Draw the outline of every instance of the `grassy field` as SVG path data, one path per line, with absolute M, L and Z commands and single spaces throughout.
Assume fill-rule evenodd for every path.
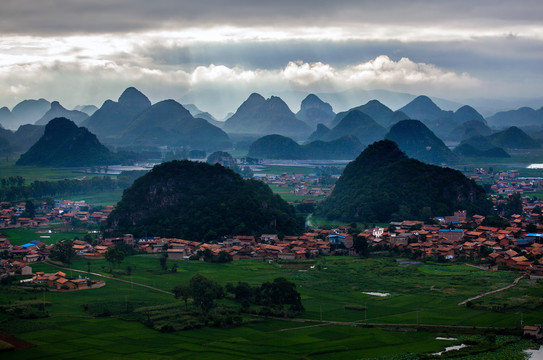
M 41 345 L 33 349 L 19 351 L 9 354 L 12 359 L 155 359 L 170 359 L 174 358 L 193 359 L 329 359 L 331 355 L 335 359 L 355 359 L 400 354 L 414 350 L 418 353 L 440 351 L 444 346 L 451 345 L 450 341 L 436 340 L 433 333 L 392 333 L 378 329 L 350 328 L 331 326 L 289 330 L 293 324 L 277 321 L 267 321 L 232 329 L 205 329 L 169 334 L 162 334 L 146 328 L 142 324 L 131 322 L 120 322 L 114 319 L 66 318 L 54 319 L 55 327 L 50 327 L 52 318 L 41 322 L 46 329 L 35 332 L 26 339 Z M 59 340 L 51 343 L 51 336 Z
M 286 173 L 290 175 L 297 174 L 307 175 L 314 173 L 316 171 L 312 168 L 301 166 L 294 166 L 274 165 L 265 165 L 262 172 L 268 174 L 281 175 L 279 174 Z
M 82 195 L 66 196 L 64 197 L 68 200 L 76 200 L 80 201 L 83 200 L 87 203 L 93 206 L 103 206 L 116 205 L 120 200 L 124 191 L 119 189 L 114 191 L 107 191 L 99 193 Z
M 175 303 L 173 296 L 109 279 L 104 288 L 66 293 L 31 293 L 0 287 L 1 304 L 35 299 L 51 303 L 46 309 L 52 316 L 44 319 L 9 321 L 3 314 L 0 318 L 0 330 L 7 331 L 39 346 L 10 353 L 12 359 L 59 359 L 154 358 L 159 359 L 190 358 L 228 359 L 232 358 L 273 359 L 326 359 L 332 356 L 339 359 L 371 358 L 404 353 L 426 353 L 440 350 L 452 343 L 434 339 L 438 334 L 430 332 L 391 332 L 376 328 L 329 326 L 309 326 L 317 324 L 264 320 L 259 320 L 231 329 L 208 328 L 165 334 L 147 328 L 140 323 L 113 318 L 91 318 L 81 305 L 102 303 L 123 308 Z M 224 285 L 229 282 L 246 281 L 255 286 L 281 275 L 296 283 L 306 310 L 302 317 L 313 321 L 324 320 L 393 324 L 397 323 L 502 327 L 513 328 L 518 327 L 522 316 L 525 324 L 539 323 L 543 315 L 542 306 L 522 309 L 513 307 L 510 311 L 496 312 L 474 308 L 458 307 L 457 303 L 473 295 L 510 284 L 518 274 L 483 271 L 463 265 L 407 264 L 392 258 L 359 259 L 340 257 L 328 257 L 317 260 L 322 270 L 311 267 L 316 261 L 283 263 L 260 261 L 241 261 L 224 264 L 178 261 L 178 273 L 165 273 L 160 270 L 159 254 L 131 256 L 125 259 L 120 268 L 132 267 L 132 274 L 123 278 L 169 291 L 177 284 L 187 283 L 194 274 L 199 273 Z M 519 287 L 484 299 L 488 301 L 515 302 L 526 293 L 531 297 L 543 297 L 543 285 L 531 280 L 522 280 Z M 77 260 L 72 267 L 87 271 L 104 272 L 110 267 L 104 260 Z M 56 268 L 48 264 L 34 264 L 34 271 L 54 272 Z M 387 292 L 389 296 L 383 297 L 368 295 L 362 292 Z
M 53 225 L 51 227 L 31 228 L 24 228 L 2 229 L 0 232 L 7 236 L 12 245 L 22 245 L 34 240 L 42 241 L 47 245 L 54 244 L 60 240 L 65 239 L 72 239 L 75 237 L 82 239 L 87 232 L 85 231 L 77 231 L 67 230 L 66 225 L 59 226 Z
M 23 166 L 15 166 L 16 158 L 6 162 L 4 158 L 0 163 L 0 171 L 1 177 L 21 176 L 26 179 L 26 185 L 36 180 L 46 180 L 51 181 L 74 178 L 80 178 L 86 175 L 85 174 L 72 169 L 57 169 L 49 167 Z

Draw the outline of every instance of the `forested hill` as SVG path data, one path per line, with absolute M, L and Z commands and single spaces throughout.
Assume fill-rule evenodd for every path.
M 16 165 L 66 166 L 81 166 L 104 165 L 116 163 L 120 162 L 119 157 L 115 154 L 111 152 L 103 145 L 98 140 L 95 135 L 91 133 L 84 127 L 79 127 L 73 122 L 65 118 L 55 118 L 47 124 L 43 135 L 26 153 L 22 154 Z
M 319 208 L 317 214 L 332 219 L 338 219 L 346 221 L 370 221 L 387 222 L 391 220 L 426 220 L 431 217 L 451 214 L 456 210 L 466 209 L 471 213 L 488 214 L 492 209 L 483 188 L 456 170 L 426 164 L 406 156 L 395 143 L 389 140 L 383 140 L 369 146 L 355 160 L 348 164 L 329 198 L 325 200 Z
M 255 180 L 244 180 L 232 171 L 218 164 L 198 163 L 184 160 L 168 162 L 156 166 L 148 173 L 135 181 L 133 185 L 126 189 L 121 200 L 108 219 L 108 227 L 119 233 L 132 233 L 137 236 L 148 235 L 174 237 L 199 241 L 211 241 L 225 235 L 251 235 L 265 233 L 296 234 L 303 232 L 303 219 L 297 217 L 294 208 L 272 192 L 266 184 Z

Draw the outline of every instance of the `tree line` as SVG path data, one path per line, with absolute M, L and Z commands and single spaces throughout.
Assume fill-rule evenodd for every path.
M 9 202 L 18 201 L 22 201 L 28 199 L 41 199 L 46 197 L 64 195 L 76 195 L 115 190 L 119 188 L 119 182 L 106 176 L 80 180 L 74 179 L 67 179 L 56 181 L 42 181 L 36 180 L 26 186 L 24 179 L 20 177 L 14 177 L 4 178 L 0 180 L 0 201 L 5 201 Z
M 188 301 L 192 298 L 192 303 L 205 317 L 215 305 L 215 301 L 224 298 L 230 293 L 234 301 L 240 303 L 243 309 L 247 310 L 252 305 L 259 305 L 266 309 L 267 315 L 280 315 L 286 317 L 305 311 L 301 301 L 301 296 L 296 289 L 295 284 L 282 277 L 277 278 L 272 281 L 267 281 L 258 286 L 252 286 L 245 282 L 239 282 L 235 285 L 229 282 L 224 288 L 217 282 L 207 278 L 199 274 L 195 274 L 190 280 L 188 284 L 182 284 L 178 285 L 172 289 L 175 298 L 180 298 L 184 301 L 186 309 L 188 310 Z

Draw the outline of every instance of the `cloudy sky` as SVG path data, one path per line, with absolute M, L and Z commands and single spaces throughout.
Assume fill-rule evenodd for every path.
M 449 1 L 421 0 L 364 1 L 280 0 L 269 1 L 247 0 L 205 0 L 191 1 L 169 0 L 2 0 L 0 7 L 0 105 L 11 107 L 23 99 L 43 97 L 51 101 L 58 100 L 67 107 L 83 104 L 101 105 L 108 97 L 115 100 L 126 87 L 135 86 L 151 98 L 153 102 L 168 98 L 194 103 L 220 117 L 233 110 L 252 92 L 259 92 L 266 96 L 288 92 L 304 93 L 311 92 L 331 93 L 355 89 L 382 89 L 435 96 L 455 100 L 471 98 L 541 98 L 543 88 L 543 2 L 539 0 L 471 0 Z

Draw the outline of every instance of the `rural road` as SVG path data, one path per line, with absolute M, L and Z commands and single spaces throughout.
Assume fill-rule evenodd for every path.
M 497 293 L 508 289 L 513 287 L 517 285 L 519 281 L 527 276 L 527 274 L 523 274 L 523 275 L 515 279 L 513 283 L 505 287 L 484 293 L 471 298 L 465 300 L 457 304 L 459 306 L 465 305 L 467 302 L 475 300 L 491 294 Z
M 93 275 L 94 276 L 105 278 L 105 279 L 117 281 L 138 286 L 147 288 L 156 291 L 171 295 L 175 295 L 171 292 L 161 289 L 147 285 L 134 282 L 126 280 L 106 276 L 98 273 L 90 272 L 90 273 L 86 271 L 75 269 L 63 267 L 49 262 L 46 263 L 53 266 L 54 266 L 60 269 L 67 270 L 80 273 Z

